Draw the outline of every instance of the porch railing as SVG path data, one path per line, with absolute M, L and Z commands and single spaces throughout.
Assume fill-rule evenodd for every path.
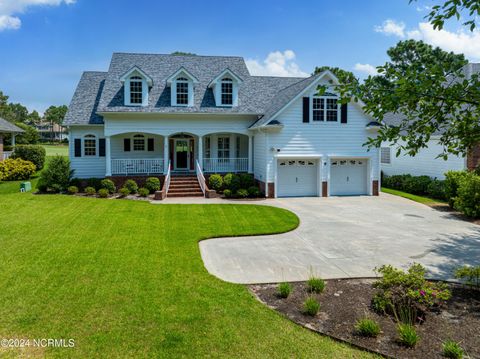
M 166 198 L 168 196 L 168 192 L 170 184 L 171 176 L 171 165 L 170 161 L 168 162 L 167 173 L 165 177 L 165 181 L 164 186 L 165 190 L 165 194 Z
M 205 196 L 206 181 L 201 168 L 200 164 L 197 159 L 196 162 L 196 173 L 198 181 L 204 196 Z
M 13 153 L 13 151 L 6 151 L 4 152 L 3 153 L 3 157 L 2 159 L 4 160 L 10 158 L 10 157 Z
M 231 172 L 248 172 L 248 158 L 207 158 L 203 160 L 204 167 L 203 165 L 204 172 L 216 173 Z
M 164 169 L 164 163 L 163 159 L 111 159 L 111 167 L 112 175 L 131 175 L 135 174 L 144 175 L 155 174 L 159 174 L 163 173 Z

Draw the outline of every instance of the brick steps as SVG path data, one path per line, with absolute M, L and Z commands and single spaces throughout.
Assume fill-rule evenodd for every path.
M 168 192 L 166 197 L 203 197 L 203 193 L 200 187 L 196 176 L 188 175 L 172 175 Z

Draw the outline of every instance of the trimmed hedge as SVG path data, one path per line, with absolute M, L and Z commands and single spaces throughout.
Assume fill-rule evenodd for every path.
M 44 146 L 34 145 L 18 145 L 14 147 L 14 151 L 11 157 L 14 158 L 20 158 L 24 160 L 32 162 L 36 167 L 36 171 L 43 169 L 45 163 L 46 153 Z
M 398 190 L 417 195 L 422 195 L 441 200 L 447 199 L 445 192 L 445 181 L 434 179 L 427 176 L 413 176 L 409 174 L 405 174 L 403 175 L 383 176 L 382 182 L 382 186 L 389 188 Z
M 32 162 L 24 160 L 20 158 L 12 159 L 10 158 L 0 162 L 0 180 L 6 181 L 25 180 L 29 179 L 36 171 L 36 167 Z

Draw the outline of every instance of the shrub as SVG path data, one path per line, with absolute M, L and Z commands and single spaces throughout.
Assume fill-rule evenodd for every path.
M 414 348 L 420 339 L 420 338 L 416 331 L 414 326 L 410 324 L 399 323 L 397 328 L 398 336 L 398 341 L 403 345 L 410 348 Z
M 96 192 L 97 191 L 102 188 L 101 182 L 103 181 L 99 178 L 89 178 L 86 180 L 86 184 L 87 186 L 95 188 Z
M 241 188 L 248 188 L 254 185 L 254 180 L 252 175 L 245 173 L 243 173 L 239 175 L 240 185 Z
M 149 191 L 149 193 L 154 193 L 155 191 L 159 191 L 161 186 L 159 178 L 153 177 L 148 177 L 145 183 L 145 189 L 146 187 Z
M 234 175 L 231 173 L 227 173 L 223 178 L 223 183 L 224 187 L 231 190 L 231 185 L 232 179 Z
M 427 188 L 427 195 L 432 198 L 443 200 L 447 199 L 446 198 L 445 191 L 445 181 L 441 180 L 433 179 L 435 180 L 432 180 Z
M 448 202 L 451 208 L 453 208 L 457 195 L 460 180 L 469 173 L 465 171 L 449 171 L 445 173 L 445 195 Z
M 307 290 L 310 292 L 318 293 L 322 293 L 325 287 L 325 282 L 323 279 L 316 277 L 312 276 L 308 279 L 307 284 Z
M 236 196 L 240 198 L 247 198 L 249 194 L 247 190 L 245 189 L 240 189 L 236 192 Z
M 41 173 L 39 181 L 43 189 L 52 191 L 57 192 L 62 192 L 66 190 L 70 184 L 71 179 L 74 171 L 70 169 L 70 163 L 68 159 L 64 157 L 60 156 L 54 156 L 50 161 L 48 165 Z
M 123 187 L 127 188 L 131 194 L 133 194 L 137 193 L 138 189 L 138 185 L 137 184 L 134 180 L 130 179 L 125 182 Z
M 228 189 L 235 193 L 241 188 L 241 180 L 239 175 L 229 173 L 224 176 L 223 180 L 224 188 Z
M 0 162 L 0 180 L 9 181 L 22 180 L 26 180 L 30 178 L 35 172 L 36 168 L 32 162 L 21 159 L 10 159 L 10 158 Z
M 286 298 L 291 294 L 292 290 L 292 288 L 290 284 L 286 282 L 282 282 L 284 283 L 280 283 L 278 287 L 278 296 L 282 298 Z
M 470 217 L 475 218 L 480 218 L 480 176 L 478 176 L 473 173 L 468 173 L 459 180 L 459 185 L 457 191 L 457 195 L 454 201 L 454 208 L 459 211 Z
M 478 266 L 463 266 L 456 269 L 455 268 L 454 275 L 455 278 L 460 280 L 466 284 L 470 286 L 474 286 L 480 289 L 480 265 Z
M 380 332 L 380 327 L 378 323 L 372 319 L 367 318 L 363 318 L 363 319 L 358 320 L 355 326 L 355 330 L 362 336 L 367 337 L 377 337 Z
M 304 313 L 311 316 L 315 316 L 318 312 L 320 309 L 320 303 L 313 297 L 309 297 L 305 300 L 304 305 Z
M 74 195 L 72 194 L 77 194 L 79 191 L 77 186 L 69 186 L 67 190 L 68 193 Z
M 231 198 L 232 196 L 232 191 L 228 189 L 225 189 L 223 192 L 224 196 L 227 198 Z
M 98 192 L 99 197 L 102 198 L 107 198 L 109 194 L 109 191 L 105 188 L 101 188 Z
M 463 358 L 464 352 L 464 351 L 458 343 L 452 340 L 447 340 L 442 344 L 443 350 L 443 355 L 447 358 L 455 359 L 459 359 Z
M 150 193 L 150 192 L 147 188 L 141 187 L 143 188 L 139 188 L 138 192 L 139 196 L 143 197 L 147 197 Z
M 96 194 L 96 189 L 94 187 L 88 186 L 85 189 L 85 193 L 90 196 L 92 196 Z
M 103 179 L 101 182 L 101 188 L 106 189 L 107 189 L 110 194 L 112 194 L 116 192 L 116 187 L 113 181 L 109 179 Z
M 209 177 L 209 188 L 214 190 L 216 191 L 220 191 L 223 187 L 223 180 L 221 175 L 217 174 L 214 174 Z
M 248 193 L 250 197 L 255 198 L 256 198 L 261 196 L 261 192 L 259 188 L 255 186 L 250 186 L 248 189 Z
M 125 197 L 129 195 L 130 194 L 130 190 L 126 187 L 122 187 L 119 191 L 119 192 L 121 196 L 121 197 Z
M 385 265 L 374 270 L 382 277 L 372 285 L 378 290 L 374 295 L 372 302 L 373 309 L 380 310 L 385 313 L 394 314 L 397 318 L 399 313 L 408 322 L 415 322 L 425 310 L 434 307 L 438 307 L 451 297 L 451 295 L 446 284 L 439 282 L 428 282 L 425 278 L 425 268 L 419 264 L 414 264 L 405 272 L 389 265 Z
M 428 188 L 432 181 L 432 179 L 428 176 L 409 176 L 404 179 L 403 186 L 404 186 L 403 190 L 406 192 L 418 195 L 424 195 L 428 193 Z
M 35 166 L 37 171 L 43 169 L 45 161 L 46 156 L 46 152 L 44 147 L 37 145 L 16 145 L 13 153 L 11 158 L 20 158 L 24 160 L 32 162 Z

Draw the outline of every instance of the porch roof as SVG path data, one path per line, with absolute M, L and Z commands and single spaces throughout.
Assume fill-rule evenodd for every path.
M 2 118 L 0 118 L 0 133 L 22 133 L 25 131 L 24 130 L 17 126 Z

